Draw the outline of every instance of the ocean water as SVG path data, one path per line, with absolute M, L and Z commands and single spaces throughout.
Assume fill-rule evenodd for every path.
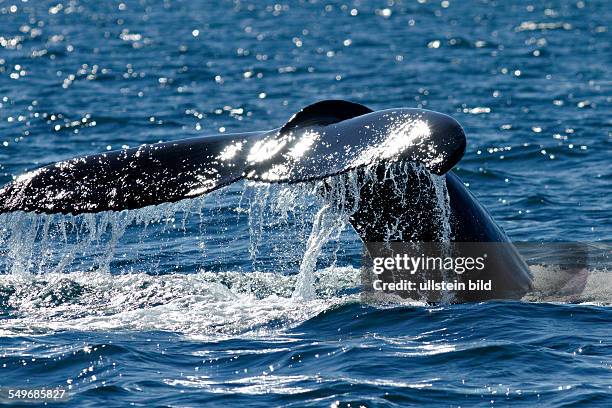
M 556 272 L 537 263 L 544 253 L 530 255 L 537 290 L 523 300 L 451 305 L 414 303 L 363 304 L 360 297 L 361 242 L 339 214 L 323 210 L 312 185 L 288 187 L 238 183 L 203 198 L 136 211 L 73 218 L 13 214 L 0 216 L 0 387 L 66 387 L 70 398 L 56 406 L 420 406 L 612 407 L 612 278 L 608 256 L 589 265 L 581 291 L 569 293 L 555 286 Z M 79 155 L 201 135 L 277 128 L 303 106 L 322 99 L 349 99 L 377 109 L 417 106 L 450 114 L 464 126 L 469 141 L 465 156 L 455 170 L 513 240 L 527 242 L 582 242 L 597 253 L 612 241 L 610 28 L 611 10 L 607 1 L 283 1 L 49 1 L 0 0 L 0 185 L 35 167 Z

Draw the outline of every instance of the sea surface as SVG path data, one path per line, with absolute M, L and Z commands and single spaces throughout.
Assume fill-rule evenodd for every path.
M 578 291 L 557 288 L 555 270 L 537 263 L 546 253 L 530 255 L 537 290 L 521 301 L 429 305 L 417 302 L 363 303 L 360 296 L 361 241 L 340 217 L 314 226 L 319 204 L 311 186 L 291 187 L 238 183 L 203 198 L 136 211 L 74 218 L 13 214 L 0 216 L 0 387 L 65 387 L 70 399 L 50 406 L 92 407 L 153 406 L 471 407 L 475 406 L 612 407 L 612 279 L 609 257 L 590 265 Z M 610 27 L 612 8 L 607 0 L 460 1 L 156 1 L 0 0 L 0 185 L 24 172 L 72 156 L 210 134 L 278 128 L 302 107 L 322 99 L 348 99 L 376 109 L 419 106 L 452 115 L 464 126 L 469 141 L 465 156 L 455 170 L 513 240 L 525 242 L 578 242 L 599 251 L 612 240 L 612 57 Z M 309 264 L 311 280 L 301 278 Z

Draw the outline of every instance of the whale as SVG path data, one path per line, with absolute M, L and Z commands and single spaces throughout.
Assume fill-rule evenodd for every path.
M 128 210 L 201 196 L 241 180 L 252 180 L 267 183 L 300 183 L 327 179 L 351 172 L 361 173 L 362 193 L 356 199 L 356 209 L 348 219 L 364 243 L 394 242 L 423 243 L 445 241 L 456 243 L 490 243 L 496 246 L 485 267 L 469 278 L 492 282 L 492 291 L 462 291 L 455 296 L 455 301 L 479 301 L 493 299 L 519 299 L 532 288 L 532 277 L 528 267 L 506 234 L 452 169 L 462 158 L 466 148 L 466 136 L 460 124 L 450 116 L 429 110 L 412 108 L 396 108 L 374 111 L 361 104 L 342 100 L 326 100 L 309 105 L 295 114 L 281 127 L 265 131 L 213 135 L 152 144 L 79 157 L 53 163 L 18 176 L 0 189 L 0 214 L 20 211 L 49 214 L 78 214 Z M 422 173 L 432 174 L 444 184 L 449 211 L 446 235 L 441 237 L 439 215 L 440 188 Z M 398 187 L 397 177 L 385 177 L 388 167 L 409 164 Z M 392 237 L 387 233 L 391 228 L 396 232 Z M 425 298 L 437 299 L 438 295 Z

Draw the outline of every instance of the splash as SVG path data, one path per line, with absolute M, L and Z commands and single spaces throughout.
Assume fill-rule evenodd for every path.
M 290 185 L 247 182 L 237 187 L 222 189 L 208 196 L 118 213 L 108 212 L 75 216 L 17 213 L 0 215 L 3 227 L 0 233 L 1 253 L 0 270 L 32 280 L 39 279 L 28 275 L 43 275 L 67 273 L 138 273 L 143 270 L 154 274 L 167 274 L 179 270 L 196 272 L 202 269 L 222 271 L 235 266 L 235 259 L 239 269 L 248 268 L 234 248 L 242 248 L 246 238 L 251 272 L 273 271 L 281 276 L 295 274 L 295 285 L 288 297 L 295 301 L 311 302 L 317 299 L 317 268 L 321 266 L 334 267 L 343 244 L 350 240 L 350 218 L 358 209 L 365 185 L 381 181 L 375 167 L 365 168 L 321 180 Z M 405 162 L 386 164 L 383 179 L 392 181 L 397 200 L 408 200 L 411 194 L 405 182 L 405 174 L 410 173 L 433 185 L 437 199 L 435 212 L 440 226 L 439 237 L 441 241 L 450 241 L 449 204 L 444 179 L 432 174 L 420 165 Z M 388 239 L 405 239 L 401 224 L 388 225 L 385 235 Z M 186 259 L 191 260 L 192 266 L 180 265 Z

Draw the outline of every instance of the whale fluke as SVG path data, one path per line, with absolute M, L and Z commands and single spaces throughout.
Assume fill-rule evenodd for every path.
M 86 156 L 58 162 L 21 175 L 0 190 L 0 213 L 16 211 L 74 214 L 132 209 L 199 196 L 245 178 L 263 181 L 292 183 L 324 178 L 378 162 L 408 160 L 420 162 L 433 172 L 443 175 L 461 159 L 465 146 L 463 130 L 455 120 L 443 114 L 419 109 L 393 109 L 375 112 L 360 104 L 338 100 L 328 100 L 309 105 L 296 114 L 281 128 L 269 131 L 209 136 L 156 144 Z

